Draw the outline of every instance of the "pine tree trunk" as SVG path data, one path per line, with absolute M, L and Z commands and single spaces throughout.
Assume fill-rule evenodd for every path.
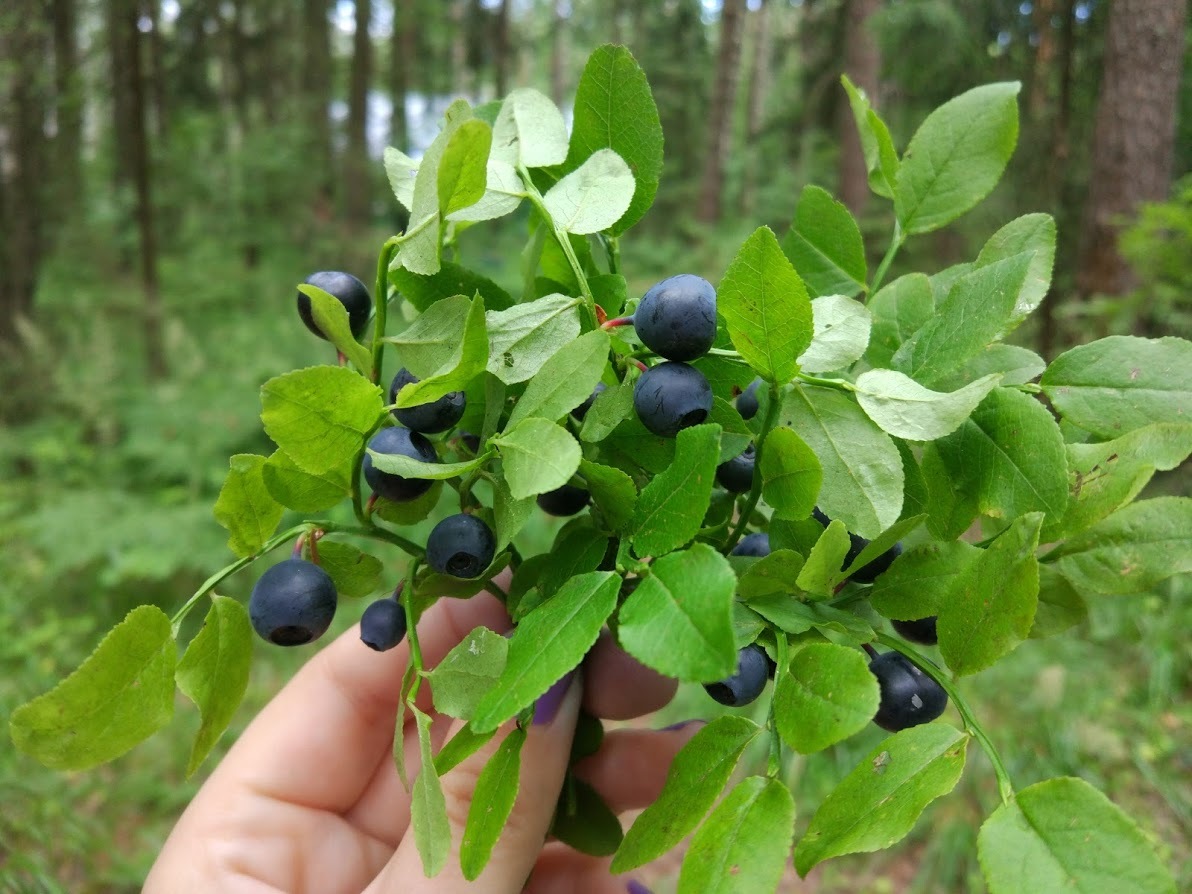
M 497 25 L 494 43 L 494 73 L 496 94 L 498 98 L 502 98 L 509 92 L 510 49 L 509 30 L 510 8 L 510 0 L 500 0 L 497 16 Z
M 1048 106 L 1051 75 L 1057 52 L 1056 35 L 1051 23 L 1056 11 L 1056 0 L 1034 0 L 1032 19 L 1035 33 L 1038 37 L 1030 69 L 1027 76 L 1026 97 L 1026 106 L 1031 119 L 1037 121 L 1042 119 Z
M 406 109 L 406 102 L 410 87 L 410 73 L 416 69 L 416 54 L 414 10 L 399 1 L 394 3 L 394 20 L 391 40 L 390 65 L 390 93 L 393 108 L 390 129 L 390 145 L 404 152 L 409 152 L 409 125 Z
M 109 53 L 109 81 L 111 88 L 111 122 L 113 141 L 113 186 L 118 194 L 134 180 L 131 166 L 132 148 L 130 144 L 131 132 L 131 119 L 129 88 L 130 81 L 127 69 L 129 62 L 126 53 L 123 12 L 127 0 L 108 0 L 106 7 L 106 23 Z
M 54 0 L 52 9 L 57 130 L 55 136 L 55 210 L 60 219 L 71 217 L 82 199 L 83 174 L 82 169 L 82 128 L 84 95 L 79 63 L 76 0 Z
M 725 0 L 722 7 L 720 27 L 720 38 L 713 95 L 708 122 L 709 141 L 707 147 L 697 215 L 699 220 L 710 223 L 720 219 L 722 206 L 726 163 L 731 146 L 731 135 L 739 72 L 742 35 L 742 20 L 746 5 L 745 0 Z
M 318 198 L 323 207 L 321 215 L 327 214 L 329 206 L 334 197 L 331 136 L 328 115 L 331 98 L 330 26 L 328 20 L 328 0 L 303 0 L 303 50 L 300 67 L 302 75 L 300 87 L 308 143 L 312 158 L 310 169 Z
M 881 8 L 881 0 L 848 0 L 845 16 L 844 45 L 844 70 L 854 84 L 863 90 L 871 100 L 876 100 L 879 82 L 881 62 L 879 48 L 868 26 L 869 18 Z M 844 90 L 838 90 L 837 107 L 837 128 L 840 151 L 839 164 L 839 198 L 856 217 L 860 215 L 869 197 L 868 172 L 855 121 Z
M 741 197 L 741 209 L 744 216 L 751 217 L 756 201 L 756 186 L 760 162 L 758 148 L 764 125 L 765 102 L 769 91 L 771 60 L 773 48 L 773 33 L 770 22 L 769 6 L 766 0 L 761 0 L 759 7 L 751 16 L 753 56 L 747 103 L 747 149 L 752 155 L 751 162 L 745 166 Z
M 369 162 L 367 141 L 368 95 L 372 63 L 369 29 L 371 20 L 371 0 L 356 0 L 355 34 L 353 40 L 353 56 L 350 73 L 345 176 L 345 209 L 348 219 L 357 224 L 367 223 L 369 216 Z
M 1187 0 L 1117 0 L 1110 6 L 1102 79 L 1095 118 L 1091 177 L 1083 227 L 1081 261 L 1078 268 L 1077 285 L 1082 298 L 1094 293 L 1122 295 L 1134 287 L 1137 282 L 1118 249 L 1118 234 L 1123 223 L 1135 215 L 1140 202 L 1166 199 L 1171 184 L 1177 99 L 1182 67 Z
M 150 51 L 151 73 L 149 80 L 152 93 L 154 120 L 154 134 L 159 144 L 164 144 L 168 136 L 169 124 L 164 42 L 161 29 L 160 0 L 147 0 L 143 4 L 143 11 L 150 24 L 148 36 Z

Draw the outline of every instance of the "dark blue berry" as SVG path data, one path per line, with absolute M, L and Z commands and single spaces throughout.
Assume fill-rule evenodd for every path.
M 326 631 L 333 620 L 337 604 L 337 593 L 331 577 L 321 567 L 300 558 L 290 558 L 271 567 L 262 575 L 253 588 L 249 603 L 250 620 L 254 629 L 263 639 L 280 646 L 295 646 L 314 641 Z
M 371 438 L 368 444 L 369 449 L 381 454 L 400 455 L 426 463 L 438 463 L 439 459 L 432 444 L 422 435 L 399 426 L 394 426 L 380 431 Z M 362 466 L 364 478 L 376 494 L 395 502 L 403 502 L 413 500 L 427 492 L 433 484 L 432 480 L 407 478 L 380 470 L 374 466 L 371 456 L 366 452 Z
M 428 563 L 434 570 L 460 578 L 475 578 L 490 565 L 495 555 L 496 541 L 493 531 L 483 520 L 473 515 L 457 514 L 445 518 L 436 525 L 428 537 L 426 555 Z
M 849 579 L 857 583 L 872 584 L 878 576 L 886 571 L 903 550 L 902 544 L 899 542 L 865 565 L 851 574 Z M 871 542 L 867 539 L 850 532 L 850 546 L 842 563 L 841 570 L 847 569 Z M 825 527 L 831 523 L 831 519 L 816 506 L 811 515 Z
M 705 689 L 712 698 L 721 704 L 732 707 L 742 707 L 754 701 L 764 689 L 770 675 L 768 659 L 763 649 L 758 644 L 752 644 L 740 650 L 736 673 L 726 679 L 704 685 Z
M 578 406 L 571 411 L 571 415 L 578 421 L 583 421 L 586 415 L 599 395 L 605 391 L 607 387 L 603 382 L 599 382 L 595 387 L 592 393 Z
M 361 641 L 376 651 L 386 651 L 395 647 L 401 642 L 407 632 L 407 622 L 404 609 L 394 597 L 376 600 L 367 607 L 361 617 L 360 626 Z
M 465 431 L 460 431 L 460 438 L 464 445 L 474 454 L 479 454 L 481 445 L 479 436 L 471 432 Z
M 575 515 L 588 505 L 590 498 L 590 493 L 586 489 L 573 485 L 565 484 L 559 488 L 539 495 L 536 500 L 538 506 L 545 512 L 551 515 L 562 517 Z
M 732 556 L 763 557 L 769 555 L 771 551 L 768 533 L 758 532 L 743 536 L 731 552 Z
M 745 493 L 752 488 L 755 464 L 755 449 L 751 443 L 743 453 L 718 466 L 716 472 L 716 481 L 730 493 Z
M 938 642 L 937 623 L 937 616 L 931 616 L 919 619 L 907 621 L 895 620 L 891 622 L 893 629 L 906 640 L 926 645 L 934 645 Z
M 706 279 L 690 274 L 680 274 L 661 281 L 648 290 L 636 309 L 633 317 L 635 330 L 644 345 L 667 360 L 683 361 L 693 360 L 704 355 L 712 347 L 716 333 L 716 291 Z
M 943 714 L 948 702 L 947 694 L 941 686 L 902 654 L 892 651 L 879 655 L 870 662 L 869 669 L 877 678 L 880 689 L 880 704 L 873 722 L 891 733 L 933 721 Z
M 643 425 L 653 433 L 662 437 L 675 437 L 679 431 L 706 421 L 712 409 L 713 399 L 711 387 L 702 372 L 682 362 L 665 362 L 646 370 L 638 380 L 634 389 L 634 407 Z
M 311 275 L 305 280 L 306 284 L 313 285 L 329 293 L 343 304 L 348 315 L 350 329 L 354 337 L 359 338 L 366 328 L 372 309 L 372 300 L 365 285 L 357 278 L 347 273 L 335 271 L 319 271 Z M 297 306 L 299 315 L 306 327 L 318 337 L 326 339 L 326 335 L 319 329 L 313 317 L 310 298 L 299 291 L 297 295 Z
M 464 414 L 466 407 L 466 400 L 464 391 L 453 391 L 427 404 L 392 411 L 396 419 L 405 427 L 418 433 L 435 433 L 445 431 L 458 423 Z M 403 368 L 396 374 L 391 383 L 389 391 L 389 404 L 395 403 L 399 392 L 405 385 L 420 382 L 419 378 Z
M 736 408 L 743 419 L 752 419 L 758 411 L 759 405 L 757 394 L 762 379 L 756 378 L 736 399 Z

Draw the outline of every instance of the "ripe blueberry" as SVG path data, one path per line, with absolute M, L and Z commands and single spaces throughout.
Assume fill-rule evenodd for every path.
M 350 329 L 354 337 L 359 338 L 366 327 L 372 308 L 372 301 L 365 285 L 357 278 L 347 273 L 335 271 L 320 271 L 310 275 L 304 282 L 327 292 L 339 300 L 344 306 L 348 314 Z M 326 335 L 319 329 L 313 317 L 310 298 L 299 291 L 297 297 L 297 306 L 299 315 L 306 327 L 318 337 L 326 339 Z
M 459 433 L 462 443 L 474 454 L 479 454 L 480 450 L 480 440 L 479 436 L 471 432 L 465 431 Z
M 769 676 L 769 666 L 766 654 L 760 645 L 752 644 L 739 650 L 737 670 L 733 675 L 723 680 L 703 685 L 705 689 L 712 698 L 721 704 L 732 707 L 741 707 L 754 701 L 764 689 Z
M 427 404 L 392 411 L 397 420 L 408 429 L 421 433 L 435 433 L 445 431 L 458 423 L 464 414 L 466 406 L 464 391 L 453 391 Z M 389 391 L 389 404 L 395 403 L 399 391 L 407 384 L 417 383 L 420 379 L 404 368 L 396 374 L 391 383 Z
M 367 448 L 381 454 L 405 456 L 426 463 L 438 463 L 439 459 L 432 444 L 422 435 L 399 426 L 379 430 L 370 440 Z M 395 502 L 411 501 L 427 492 L 433 484 L 432 480 L 407 478 L 380 470 L 374 466 L 371 456 L 366 452 L 363 461 L 362 468 L 365 479 L 376 494 Z
M 659 282 L 648 290 L 634 313 L 634 327 L 643 344 L 659 355 L 669 360 L 680 361 L 693 360 L 706 354 L 713 344 L 716 333 L 716 293 L 712 285 L 703 278 L 690 274 L 679 274 Z
M 536 502 L 543 511 L 551 515 L 562 517 L 575 515 L 588 505 L 590 498 L 590 493 L 586 489 L 573 485 L 565 484 L 554 490 L 538 495 Z
M 754 445 L 750 444 L 743 453 L 718 466 L 716 472 L 716 481 L 730 493 L 745 493 L 751 489 L 753 481 L 755 462 L 755 450 Z
M 389 597 L 372 602 L 365 610 L 361 617 L 360 626 L 361 640 L 368 646 L 377 651 L 386 651 L 395 647 L 401 642 L 407 632 L 407 622 L 404 609 L 395 598 Z
M 332 622 L 337 607 L 337 593 L 331 577 L 326 571 L 310 562 L 299 558 L 290 558 L 271 567 L 262 575 L 253 588 L 249 604 L 250 619 L 254 629 L 263 639 L 281 646 L 295 646 L 314 641 L 326 631 Z
M 880 704 L 873 722 L 890 732 L 896 732 L 937 719 L 945 710 L 948 700 L 947 695 L 941 686 L 902 654 L 892 651 L 879 655 L 870 662 L 869 669 L 877 678 L 880 689 Z
M 682 362 L 664 362 L 645 371 L 636 383 L 634 390 L 634 407 L 643 425 L 653 433 L 662 437 L 675 437 L 679 431 L 706 421 L 712 409 L 713 399 L 711 387 L 702 372 Z
M 595 387 L 591 395 L 587 398 L 578 406 L 570 411 L 571 416 L 579 421 L 583 421 L 586 415 L 599 395 L 605 391 L 607 387 L 603 382 L 599 382 Z
M 937 625 L 937 616 L 932 616 L 919 619 L 906 621 L 896 620 L 891 622 L 893 629 L 906 640 L 926 645 L 934 645 L 938 642 Z
M 758 411 L 759 407 L 757 392 L 761 382 L 760 377 L 752 381 L 746 388 L 736 399 L 736 408 L 743 419 L 752 419 Z
M 428 537 L 426 555 L 428 564 L 438 572 L 461 578 L 475 578 L 489 566 L 495 555 L 496 541 L 494 533 L 484 521 L 473 515 L 457 514 L 445 518 L 436 525 Z
M 771 551 L 768 533 L 762 532 L 745 535 L 731 551 L 731 555 L 742 556 L 763 557 L 769 555 Z

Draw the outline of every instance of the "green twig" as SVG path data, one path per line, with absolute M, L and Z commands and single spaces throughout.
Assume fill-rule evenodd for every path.
M 870 297 L 878 291 L 886 275 L 891 264 L 905 240 L 897 220 L 896 219 L 892 238 L 889 248 L 879 264 L 869 288 L 868 293 Z
M 765 443 L 769 433 L 776 425 L 779 413 L 780 397 L 777 385 L 771 383 L 766 415 L 760 432 L 756 440 L 754 466 L 755 470 L 752 486 L 745 504 L 724 548 L 725 553 L 730 552 L 740 539 L 748 524 L 750 518 L 760 499 L 762 482 L 761 469 L 762 459 Z
M 797 378 L 804 383 L 824 387 L 834 388 L 834 389 L 854 392 L 857 390 L 854 384 L 842 379 L 833 379 L 823 378 L 805 374 L 801 372 L 797 374 Z
M 380 381 L 385 332 L 387 321 L 388 295 L 388 270 L 393 256 L 397 250 L 399 237 L 392 237 L 384 243 L 378 261 L 375 288 L 375 320 L 372 349 L 373 359 L 372 380 L 375 384 Z
M 597 327 L 596 303 L 588 281 L 566 231 L 559 227 L 550 214 L 544 203 L 542 195 L 534 184 L 528 170 L 519 164 L 518 171 L 526 190 L 526 196 L 550 226 L 570 266 L 579 286 L 593 328 Z
M 421 681 L 421 672 L 423 668 L 423 661 L 416 624 L 417 619 L 414 614 L 413 600 L 415 592 L 415 577 L 420 564 L 420 557 L 415 557 L 409 566 L 407 573 L 407 582 L 403 604 L 407 625 L 407 636 L 409 644 L 411 666 L 415 672 L 408 692 L 405 697 L 407 702 L 413 704 Z
M 1015 790 L 1002 758 L 986 732 L 972 712 L 967 702 L 956 688 L 952 679 L 930 660 L 902 641 L 883 633 L 877 633 L 877 642 L 902 654 L 913 662 L 943 688 L 960 714 L 966 730 L 981 746 L 991 763 L 998 785 L 999 793 L 1003 803 L 1009 803 L 1015 797 Z

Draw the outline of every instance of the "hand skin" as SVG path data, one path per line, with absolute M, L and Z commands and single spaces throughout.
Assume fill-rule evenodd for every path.
M 552 721 L 530 725 L 522 753 L 520 789 L 514 809 L 485 870 L 475 883 L 465 881 L 459 867 L 458 850 L 477 776 L 512 724 L 507 724 L 485 748 L 442 777 L 453 845 L 444 870 L 431 880 L 425 878 L 409 821 L 411 804 L 391 757 L 401 677 L 409 661 L 408 641 L 383 654 L 365 647 L 355 626 L 315 655 L 251 723 L 184 812 L 145 881 L 144 894 L 189 894 L 193 892 L 319 894 L 484 892 L 490 894 L 626 894 L 629 879 L 610 875 L 607 859 L 592 858 L 545 839 L 562 782 L 580 706 L 605 719 L 628 719 L 662 708 L 674 694 L 676 683 L 640 665 L 604 634 L 561 700 Z M 617 812 L 642 808 L 657 798 L 674 755 L 699 727 L 697 723 L 672 731 L 618 730 L 608 733 L 599 751 L 575 768 Z M 419 635 L 426 667 L 432 667 L 476 625 L 503 632 L 512 626 L 501 603 L 486 593 L 468 600 L 442 599 L 419 622 Z M 464 724 L 434 711 L 426 680 L 417 695 L 419 707 L 430 714 L 435 751 Z M 402 741 L 411 778 L 420 764 L 416 728 L 407 716 Z

